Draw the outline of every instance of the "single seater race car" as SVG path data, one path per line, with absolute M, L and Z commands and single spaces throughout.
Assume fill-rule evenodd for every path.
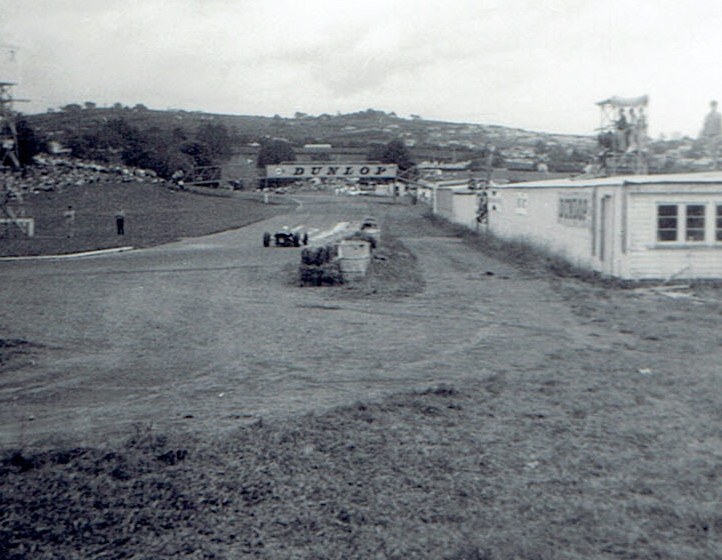
M 283 229 L 273 234 L 266 232 L 263 235 L 263 246 L 268 247 L 274 244 L 280 247 L 297 247 L 308 244 L 308 233 L 301 233 L 292 231 L 287 228 L 283 228 Z

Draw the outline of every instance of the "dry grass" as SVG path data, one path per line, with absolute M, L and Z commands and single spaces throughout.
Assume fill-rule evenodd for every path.
M 0 556 L 7 558 L 81 557 L 86 558 L 313 558 L 580 559 L 601 558 L 715 558 L 722 545 L 720 448 L 715 448 L 711 427 L 694 426 L 695 452 L 691 461 L 688 441 L 682 441 L 655 412 L 665 410 L 653 402 L 639 403 L 643 381 L 631 393 L 618 386 L 627 372 L 611 369 L 565 389 L 565 374 L 546 373 L 520 384 L 501 373 L 464 390 L 443 386 L 299 418 L 282 424 L 256 424 L 213 444 L 168 440 L 141 431 L 119 450 L 74 449 L 41 453 L 7 452 L 0 466 L 1 493 L 4 506 L 0 526 Z
M 485 230 L 475 231 L 463 226 L 451 223 L 443 218 L 429 212 L 425 215 L 429 222 L 439 229 L 464 240 L 468 245 L 497 259 L 514 265 L 526 273 L 545 276 L 550 274 L 559 278 L 578 279 L 589 283 L 611 287 L 630 287 L 639 284 L 634 282 L 621 280 L 603 276 L 597 272 L 578 267 L 572 263 L 546 249 L 522 239 L 503 239 Z

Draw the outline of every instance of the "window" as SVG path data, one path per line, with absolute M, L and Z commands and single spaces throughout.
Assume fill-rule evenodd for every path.
M 722 241 L 722 205 L 716 205 L 716 241 Z
M 686 207 L 686 233 L 685 240 L 694 242 L 705 241 L 705 205 L 694 205 L 688 204 Z
M 677 205 L 659 205 L 657 209 L 657 239 L 661 242 L 677 241 L 678 217 L 678 209 Z
M 705 241 L 706 219 L 706 204 L 659 204 L 657 208 L 657 241 L 664 242 L 698 243 Z M 717 239 L 722 241 L 722 205 L 718 205 L 716 212 L 716 231 Z

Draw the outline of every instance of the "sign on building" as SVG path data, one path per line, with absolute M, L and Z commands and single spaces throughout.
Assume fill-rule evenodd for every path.
M 567 194 L 559 194 L 558 205 L 558 220 L 561 224 L 574 227 L 588 227 L 591 223 L 591 194 L 587 193 L 571 193 Z
M 387 179 L 396 177 L 398 168 L 397 164 L 357 164 L 338 164 L 289 163 L 289 164 L 266 165 L 266 178 L 287 179 L 328 178 L 364 178 Z

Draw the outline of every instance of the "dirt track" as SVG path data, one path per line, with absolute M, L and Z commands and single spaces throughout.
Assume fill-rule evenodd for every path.
M 656 373 L 674 361 L 675 349 L 644 338 L 620 324 L 634 319 L 627 311 L 651 304 L 661 313 L 675 305 L 694 315 L 690 302 L 657 301 L 654 296 L 617 294 L 611 304 L 594 288 L 569 284 L 556 289 L 548 280 L 528 275 L 472 250 L 456 238 L 425 230 L 419 208 L 340 200 L 322 203 L 310 196 L 297 212 L 241 229 L 125 254 L 78 260 L 1 263 L 3 304 L 0 319 L 5 337 L 25 339 L 34 345 L 30 354 L 15 359 L 0 375 L 0 444 L 97 444 L 126 435 L 135 423 L 151 423 L 160 430 L 218 434 L 254 420 L 320 410 L 361 399 L 445 381 L 461 384 L 509 372 L 522 379 L 554 366 L 580 370 L 582 375 L 611 360 L 635 375 L 652 367 Z M 369 213 L 377 215 L 417 255 L 427 286 L 422 293 L 403 298 L 347 299 L 330 289 L 291 288 L 284 270 L 298 261 L 298 249 L 261 248 L 261 232 L 290 224 L 326 231 L 339 222 Z M 704 338 L 708 343 L 693 367 L 700 375 L 715 376 L 719 362 L 719 344 Z M 707 306 L 705 328 L 714 331 L 716 316 Z

